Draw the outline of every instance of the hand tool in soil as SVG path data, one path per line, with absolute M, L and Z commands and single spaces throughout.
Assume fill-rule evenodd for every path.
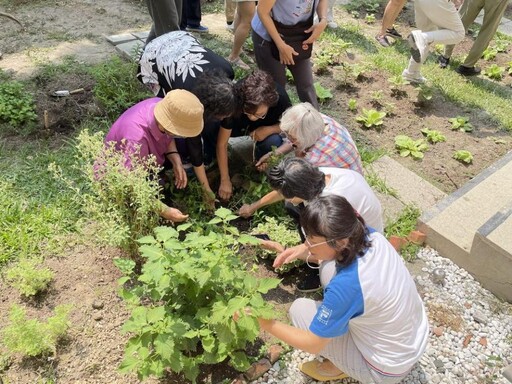
M 66 97 L 71 95 L 85 92 L 84 88 L 77 88 L 79 89 L 71 90 L 72 91 L 66 90 L 58 90 L 53 92 L 52 95 L 52 96 L 57 97 Z

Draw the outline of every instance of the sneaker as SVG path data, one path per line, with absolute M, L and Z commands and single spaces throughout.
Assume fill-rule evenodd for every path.
M 450 58 L 447 58 L 442 55 L 439 55 L 437 60 L 439 64 L 439 67 L 443 69 L 449 66 Z
M 419 63 L 423 63 L 427 57 L 429 52 L 428 43 L 425 39 L 421 30 L 414 30 L 408 37 L 408 42 L 410 46 L 410 51 L 413 58 L 415 62 Z
M 426 78 L 423 77 L 419 72 L 415 73 L 416 72 L 411 72 L 407 69 L 405 69 L 402 73 L 403 78 L 411 83 L 422 84 L 426 82 Z
M 389 47 L 391 45 L 389 41 L 386 36 L 382 35 L 376 35 L 375 38 L 377 42 L 379 42 L 380 45 L 384 47 Z
M 310 268 L 306 265 L 304 265 L 299 268 L 300 273 L 299 276 L 299 280 L 296 285 L 296 289 L 300 292 L 315 292 L 321 289 L 321 285 L 320 281 L 319 270 Z
M 388 36 L 397 39 L 402 39 L 402 35 L 393 27 L 391 28 L 386 29 L 386 36 Z
M 247 64 L 239 57 L 236 59 L 232 60 L 228 57 L 225 59 L 233 66 L 235 66 L 247 71 L 248 71 L 251 69 L 249 65 Z
M 327 24 L 327 27 L 331 29 L 334 29 L 338 28 L 338 24 L 337 23 L 333 21 L 329 21 Z
M 481 68 L 475 66 L 471 67 L 468 67 L 461 65 L 455 69 L 456 72 L 464 76 L 474 76 L 480 74 L 481 70 Z
M 234 23 L 232 22 L 230 23 L 226 23 L 226 28 L 225 26 L 226 30 L 227 30 L 231 32 L 235 31 L 234 30 Z
M 190 32 L 206 33 L 210 32 L 209 31 L 208 27 L 202 26 L 203 25 L 195 26 L 191 26 L 187 25 L 186 30 Z

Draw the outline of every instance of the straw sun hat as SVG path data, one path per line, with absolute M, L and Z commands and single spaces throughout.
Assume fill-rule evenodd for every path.
M 179 89 L 170 91 L 163 99 L 156 104 L 154 111 L 154 115 L 156 120 L 165 130 L 174 135 L 185 137 L 194 137 L 200 134 L 203 128 L 203 106 L 197 97 L 188 91 Z

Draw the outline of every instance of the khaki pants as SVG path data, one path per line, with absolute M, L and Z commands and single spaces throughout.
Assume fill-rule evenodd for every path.
M 456 44 L 464 38 L 465 32 L 461 19 L 453 3 L 448 0 L 415 0 L 414 6 L 415 8 L 415 15 L 416 27 L 426 35 L 428 43 L 445 44 Z M 411 56 L 408 69 L 412 73 L 418 73 L 421 67 L 421 63 L 416 63 Z
M 465 0 L 459 11 L 463 25 L 466 31 L 476 18 L 483 8 L 484 16 L 481 28 L 463 64 L 462 65 L 466 67 L 473 67 L 480 58 L 494 36 L 507 6 L 508 0 Z M 454 45 L 446 45 L 443 56 L 450 58 L 454 49 Z
M 180 26 L 182 10 L 183 5 L 182 0 L 147 0 L 147 5 L 149 13 L 153 21 L 153 24 L 151 28 L 150 33 L 146 41 L 146 44 L 155 38 L 169 32 L 180 30 Z
M 235 17 L 236 3 L 232 0 L 225 0 L 224 2 L 225 8 L 225 12 L 226 22 L 229 23 L 233 22 Z

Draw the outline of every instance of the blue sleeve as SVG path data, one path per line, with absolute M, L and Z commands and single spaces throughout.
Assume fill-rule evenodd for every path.
M 311 332 L 318 336 L 326 338 L 331 338 L 343 335 L 347 332 L 350 319 L 361 315 L 364 311 L 364 300 L 358 274 L 357 264 L 357 258 L 352 264 L 347 267 L 340 270 L 327 286 L 324 292 L 324 299 L 315 316 L 309 328 Z

